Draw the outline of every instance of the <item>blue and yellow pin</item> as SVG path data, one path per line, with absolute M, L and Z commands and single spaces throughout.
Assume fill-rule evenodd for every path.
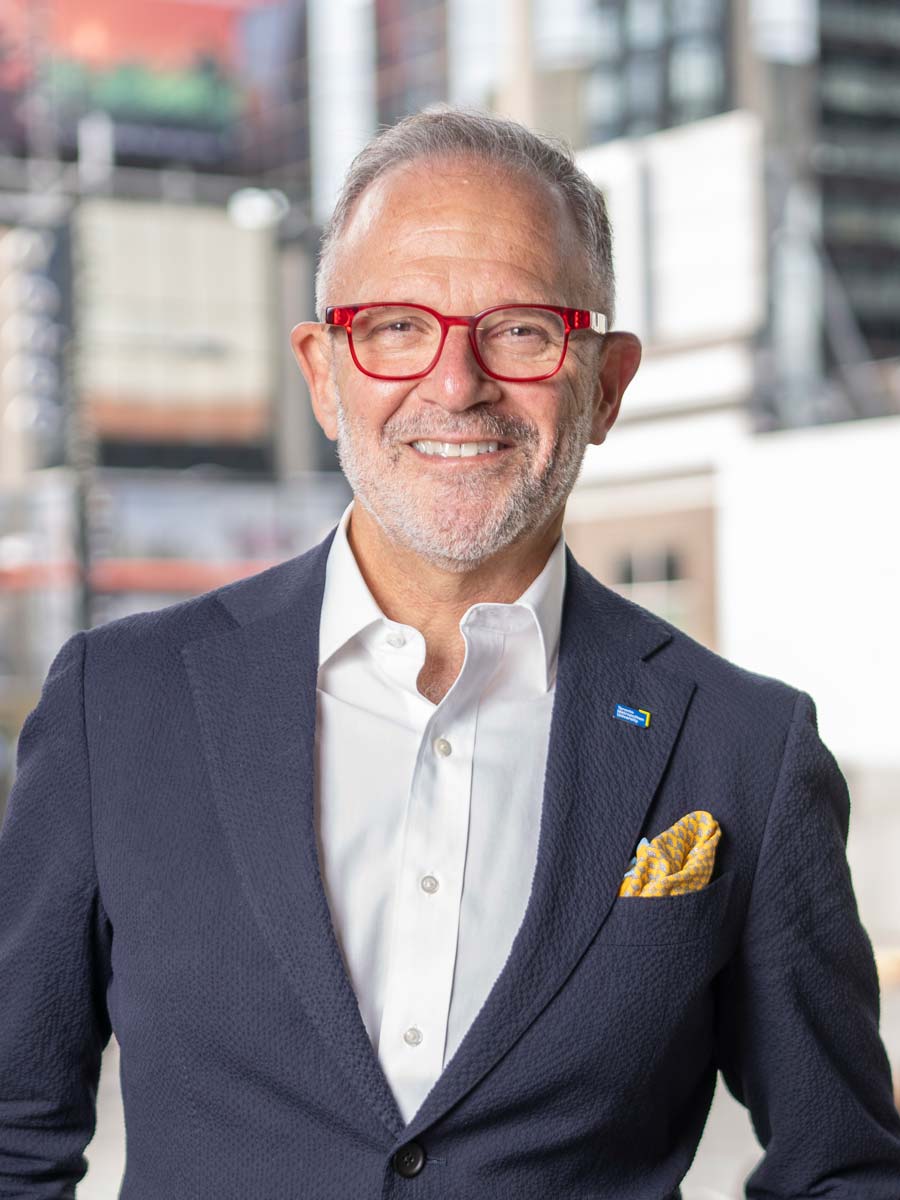
M 637 726 L 645 728 L 649 727 L 651 713 L 648 710 L 638 709 L 622 704 L 617 704 L 614 713 L 616 718 Z

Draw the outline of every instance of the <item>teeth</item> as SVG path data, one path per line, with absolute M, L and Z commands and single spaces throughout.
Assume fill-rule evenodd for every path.
M 411 443 L 415 448 L 424 454 L 445 457 L 465 457 L 474 456 L 481 453 L 491 453 L 498 450 L 499 443 L 495 441 L 489 441 L 461 443 L 452 443 L 424 440 Z

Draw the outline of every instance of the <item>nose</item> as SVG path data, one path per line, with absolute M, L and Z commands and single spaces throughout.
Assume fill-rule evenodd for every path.
M 463 411 L 478 404 L 496 402 L 502 395 L 499 382 L 483 372 L 475 358 L 466 327 L 453 326 L 448 331 L 439 359 L 428 375 L 420 381 L 418 390 L 422 399 L 435 403 L 448 411 Z

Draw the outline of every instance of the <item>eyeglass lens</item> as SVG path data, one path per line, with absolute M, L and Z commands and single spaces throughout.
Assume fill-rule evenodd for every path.
M 476 341 L 484 366 L 499 375 L 525 378 L 551 372 L 560 364 L 565 349 L 565 324 L 560 314 L 528 307 L 507 307 L 484 316 L 475 330 Z M 386 305 L 362 310 L 355 314 L 352 326 L 353 345 L 360 365 L 375 374 L 395 377 L 418 374 L 430 366 L 441 340 L 441 324 L 428 312 L 401 305 Z

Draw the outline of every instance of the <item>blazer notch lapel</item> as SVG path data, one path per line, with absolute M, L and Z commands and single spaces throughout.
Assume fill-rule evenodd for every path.
M 402 1127 L 402 1117 L 367 1035 L 334 931 L 319 865 L 314 813 L 314 776 L 318 629 L 326 554 L 320 546 L 318 558 L 307 556 L 307 571 L 292 578 L 278 605 L 267 605 L 256 576 L 247 591 L 236 589 L 226 606 L 233 617 L 245 621 L 235 629 L 186 643 L 181 650 L 192 693 L 215 802 L 244 894 L 262 935 L 334 1059 L 394 1137 Z M 252 592 L 263 601 L 263 616 L 250 601 Z M 277 572 L 271 586 L 287 583 Z

